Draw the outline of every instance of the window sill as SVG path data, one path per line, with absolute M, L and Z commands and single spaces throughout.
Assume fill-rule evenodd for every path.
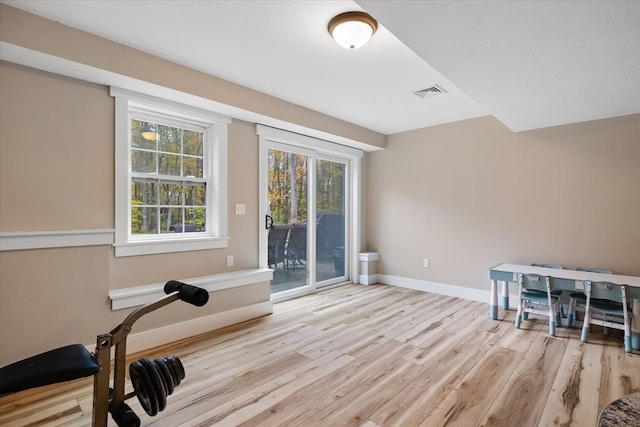
M 208 237 L 188 238 L 177 240 L 162 240 L 132 241 L 124 243 L 115 243 L 115 256 L 120 257 L 146 255 L 203 250 L 224 248 L 228 247 L 228 243 L 229 237 Z
M 266 268 L 260 269 L 252 269 L 182 280 L 185 283 L 205 289 L 209 292 L 213 292 L 271 281 L 273 274 L 273 270 Z M 117 310 L 126 308 L 135 307 L 152 302 L 165 295 L 164 292 L 164 283 L 159 284 L 152 284 L 108 291 L 112 306 L 112 310 Z

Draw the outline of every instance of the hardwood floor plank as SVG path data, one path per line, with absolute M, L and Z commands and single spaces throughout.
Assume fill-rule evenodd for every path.
M 51 405 L 36 411 L 24 411 L 13 414 L 11 417 L 3 417 L 1 426 L 6 427 L 11 427 L 32 426 L 45 424 L 49 422 L 66 422 L 71 419 L 78 418 L 83 415 L 82 411 L 77 401 L 73 400 L 65 400 L 59 403 Z
M 599 413 L 597 393 L 592 391 L 599 388 L 601 371 L 599 365 L 603 348 L 599 346 L 587 346 L 581 343 L 579 339 L 573 340 L 568 341 L 565 353 L 541 417 L 541 421 L 544 425 L 565 426 L 575 425 L 579 426 L 589 425 L 590 421 L 596 419 Z
M 468 426 L 475 425 L 481 419 L 495 399 L 516 366 L 522 358 L 522 354 L 504 347 L 492 348 L 449 394 L 435 408 L 422 422 L 420 426 Z
M 636 392 L 640 392 L 640 354 L 625 353 L 623 348 L 621 331 L 614 330 L 609 336 L 599 335 L 604 341 L 602 346 L 601 373 L 600 393 L 598 406 L 599 411 L 612 401 L 626 394 Z M 593 340 L 597 334 L 589 334 L 589 342 L 584 345 L 589 346 L 597 345 Z
M 480 425 L 489 426 L 538 425 L 566 347 L 566 342 L 551 337 L 538 335 L 516 368 Z
M 378 376 L 391 364 L 411 349 L 406 346 L 399 346 L 389 342 L 366 355 L 353 361 L 324 378 L 320 379 L 312 384 L 266 410 L 242 425 L 247 426 L 264 424 L 272 426 L 285 426 L 309 423 L 310 414 L 317 412 L 321 409 L 326 408 L 338 401 L 353 403 L 348 400 L 347 395 L 357 389 L 361 389 L 367 382 Z
M 437 334 L 449 323 L 455 320 L 457 316 L 463 315 L 466 311 L 471 310 L 473 306 L 473 302 L 465 300 L 453 300 L 451 305 L 447 306 L 435 307 L 433 309 L 432 315 L 425 320 L 397 338 L 398 341 L 415 345 L 422 343 Z
M 425 352 L 419 361 L 425 368 L 426 374 L 417 378 L 412 382 L 400 393 L 380 408 L 370 419 L 376 423 L 387 426 L 418 426 L 472 369 L 485 353 L 495 346 L 495 342 L 500 338 L 500 334 L 493 332 L 481 332 L 469 331 L 467 335 L 461 337 L 456 341 L 447 341 L 452 346 L 446 349 L 441 347 L 439 351 Z
M 175 426 L 189 423 L 194 416 L 205 413 L 254 390 L 256 384 L 264 384 L 274 381 L 286 371 L 292 369 L 297 369 L 308 363 L 309 359 L 294 352 L 282 358 L 270 358 L 264 365 L 246 371 L 239 375 L 231 375 L 224 381 L 212 384 L 205 377 L 200 381 L 191 381 L 187 384 L 180 386 L 170 400 L 166 410 L 154 425 Z
M 349 363 L 354 358 L 335 351 L 316 359 L 312 360 L 306 365 L 286 372 L 281 376 L 260 386 L 237 398 L 233 399 L 214 409 L 197 416 L 190 420 L 189 425 L 196 426 L 235 426 L 252 418 L 274 404 L 279 402 L 298 390 Z

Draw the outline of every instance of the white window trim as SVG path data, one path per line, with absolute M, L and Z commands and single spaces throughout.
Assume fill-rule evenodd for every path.
M 115 99 L 115 223 L 116 227 L 115 238 L 115 257 L 130 256 L 223 248 L 228 247 L 227 180 L 227 129 L 230 119 L 213 111 L 189 106 L 169 100 L 162 99 L 112 87 L 110 93 Z M 192 116 L 197 116 L 208 122 L 216 123 L 216 135 L 215 152 L 209 154 L 208 158 L 215 161 L 211 165 L 211 189 L 212 200 L 207 201 L 209 213 L 207 224 L 207 233 L 182 233 L 178 236 L 153 235 L 145 236 L 130 236 L 130 182 L 131 178 L 129 136 L 129 102 L 148 105 Z

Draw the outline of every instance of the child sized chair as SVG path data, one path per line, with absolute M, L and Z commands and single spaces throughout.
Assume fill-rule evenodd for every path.
M 625 352 L 631 352 L 631 311 L 629 307 L 629 287 L 625 285 L 617 284 L 605 281 L 584 281 L 584 291 L 586 295 L 585 311 L 584 320 L 581 337 L 581 342 L 587 342 L 591 324 L 599 325 L 605 327 L 624 330 L 624 344 Z
M 531 263 L 531 266 L 548 268 L 559 269 L 565 269 L 562 265 L 547 263 Z M 562 290 L 558 289 L 552 289 L 552 295 L 557 296 L 560 300 L 560 309 L 561 317 L 565 317 L 564 308 L 561 300 Z M 525 312 L 524 315 L 523 320 L 527 320 L 527 316 Z M 532 289 L 526 291 L 536 292 L 536 290 Z M 546 291 L 541 292 L 545 293 Z
M 586 301 L 586 294 L 582 291 L 577 291 L 575 292 L 571 292 L 569 296 L 570 300 L 567 318 L 567 327 L 571 328 L 574 320 L 578 320 L 578 312 L 584 312 L 584 308 Z M 598 273 L 605 274 L 613 274 L 611 270 L 602 269 L 598 268 L 584 267 L 578 267 L 575 271 L 582 271 Z
M 518 273 L 518 283 L 519 287 L 518 294 L 518 305 L 515 323 L 515 328 L 520 328 L 521 321 L 525 313 L 530 313 L 547 316 L 549 317 L 549 332 L 550 336 L 555 336 L 555 327 L 560 325 L 560 297 L 552 294 L 553 286 L 553 281 L 552 277 L 533 274 L 526 274 Z

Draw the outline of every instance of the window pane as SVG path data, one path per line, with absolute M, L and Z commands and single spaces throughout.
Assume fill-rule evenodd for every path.
M 205 191 L 206 187 L 205 184 L 189 184 L 185 186 L 185 205 L 190 206 L 205 206 Z
M 133 148 L 139 148 L 156 150 L 157 127 L 156 124 L 136 120 L 132 120 L 131 139 L 131 144 Z
M 204 174 L 203 173 L 203 160 L 200 158 L 184 157 L 184 177 L 192 177 L 203 178 Z
M 203 157 L 203 132 L 190 131 L 186 130 L 185 129 L 183 139 L 183 146 L 184 144 L 183 153 L 186 155 L 198 156 Z
M 344 164 L 330 161 L 321 160 L 317 162 L 317 172 L 316 187 L 317 191 L 316 202 L 316 209 L 318 213 L 325 212 L 325 213 L 344 214 L 345 208 L 345 170 L 346 168 Z
M 147 205 L 157 205 L 157 183 L 154 181 L 149 181 L 139 180 L 133 179 L 131 192 L 132 200 L 131 199 L 132 205 L 136 204 Z
M 131 212 L 131 229 L 132 234 L 157 234 L 157 217 L 155 208 L 143 207 L 132 207 Z
M 182 184 L 166 183 L 160 183 L 160 205 L 180 205 L 183 203 L 182 198 Z
M 181 169 L 181 156 L 177 155 L 167 154 L 159 154 L 159 173 L 162 174 L 176 176 L 182 176 Z
M 186 208 L 187 214 L 186 221 L 190 224 L 194 224 L 196 231 L 200 231 L 202 232 L 206 231 L 206 208 Z
M 163 233 L 175 232 L 176 228 L 181 232 L 183 223 L 183 216 L 184 208 L 169 208 L 165 207 L 160 209 L 161 215 L 161 225 L 160 232 Z
M 131 167 L 133 172 L 154 173 L 156 172 L 156 158 L 157 154 L 155 152 L 135 150 L 132 150 L 131 157 L 132 155 L 132 163 Z
M 345 223 L 346 189 L 345 183 L 346 175 L 346 164 L 324 160 L 318 160 L 316 174 L 316 205 L 317 209 L 316 220 L 316 281 L 319 282 L 346 275 L 344 258 L 345 254 Z
M 159 139 L 158 150 L 167 152 L 176 153 L 180 153 L 181 142 L 181 138 L 182 130 L 174 127 L 164 126 L 159 126 Z

